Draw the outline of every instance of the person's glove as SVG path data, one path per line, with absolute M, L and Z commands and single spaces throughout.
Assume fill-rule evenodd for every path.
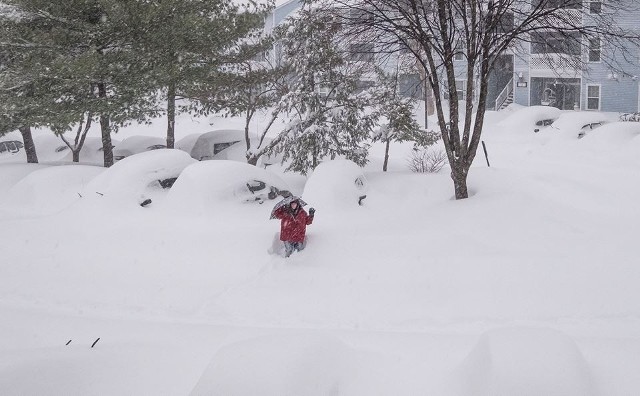
M 309 211 L 309 215 L 313 217 L 315 213 L 315 209 L 314 208 L 310 208 Z

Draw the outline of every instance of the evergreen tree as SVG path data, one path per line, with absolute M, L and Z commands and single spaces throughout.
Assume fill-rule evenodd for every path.
M 244 126 L 247 162 L 255 166 L 258 161 L 271 147 L 271 141 L 264 139 L 281 114 L 282 109 L 278 104 L 286 90 L 285 79 L 287 72 L 286 68 L 272 62 L 261 55 L 261 49 L 266 50 L 270 40 L 263 40 L 263 45 L 251 45 L 255 52 L 254 59 L 227 66 L 214 77 L 220 88 L 203 92 L 197 95 L 198 102 L 210 111 L 218 112 L 226 116 L 244 116 Z M 267 112 L 267 122 L 263 123 L 255 138 L 250 132 L 250 126 L 256 115 Z
M 44 119 L 39 107 L 42 100 L 50 100 L 50 97 L 44 98 L 49 92 L 40 88 L 46 85 L 46 79 L 42 77 L 42 71 L 41 65 L 51 58 L 49 52 L 38 46 L 32 46 L 32 32 L 22 24 L 18 23 L 22 17 L 17 10 L 11 7 L 3 6 L 0 10 L 0 33 L 1 37 L 0 46 L 0 136 L 15 130 L 19 130 L 22 136 L 28 163 L 38 163 L 36 148 L 32 136 L 32 128 L 44 124 Z
M 262 27 L 266 13 L 270 8 L 266 5 L 243 5 L 227 0 L 158 0 L 138 3 L 136 13 L 139 17 L 134 48 L 149 65 L 150 72 L 145 78 L 162 93 L 166 102 L 167 124 L 167 147 L 173 148 L 175 140 L 175 118 L 179 111 L 189 109 L 204 113 L 210 110 L 210 103 L 200 103 L 199 100 L 209 92 L 215 92 L 225 88 L 219 77 L 222 68 L 250 59 L 256 53 L 246 44 L 249 37 L 256 35 Z M 194 100 L 181 108 L 177 107 L 176 100 L 187 97 Z
M 381 141 L 385 143 L 385 153 L 383 165 L 383 171 L 387 171 L 390 147 L 390 143 L 394 141 L 399 142 L 412 141 L 416 147 L 427 147 L 435 143 L 439 138 L 438 133 L 421 129 L 414 116 L 415 103 L 413 99 L 399 95 L 398 88 L 398 73 L 388 75 L 380 71 L 378 74 L 378 84 L 374 95 L 375 109 L 376 113 L 382 121 L 378 129 L 374 131 L 373 138 L 374 141 Z
M 3 47 L 14 47 L 21 60 L 21 66 L 12 70 L 21 80 L 26 81 L 37 94 L 27 96 L 29 102 L 20 107 L 31 121 L 30 126 L 48 125 L 58 133 L 68 130 L 88 113 L 98 120 L 101 127 L 105 167 L 113 164 L 111 136 L 119 127 L 134 121 L 142 122 L 157 114 L 149 86 L 142 77 L 149 72 L 148 65 L 132 50 L 136 31 L 136 2 L 121 2 L 114 0 L 89 1 L 83 0 L 6 0 L 7 4 L 17 10 L 17 17 L 3 18 L 2 23 L 11 26 L 7 30 L 12 33 L 3 41 Z M 10 118 L 19 119 L 17 110 Z
M 305 5 L 296 16 L 281 28 L 281 40 L 285 62 L 289 62 L 290 76 L 287 80 L 287 89 L 278 106 L 287 117 L 287 126 L 272 143 L 271 151 L 283 154 L 283 161 L 290 161 L 288 169 L 305 174 L 316 167 L 322 159 L 341 157 L 352 160 L 360 166 L 367 162 L 368 146 L 367 141 L 375 123 L 375 116 L 366 110 L 372 99 L 370 92 L 359 89 L 360 78 L 370 65 L 366 62 L 347 60 L 348 53 L 340 44 L 340 27 L 331 13 Z

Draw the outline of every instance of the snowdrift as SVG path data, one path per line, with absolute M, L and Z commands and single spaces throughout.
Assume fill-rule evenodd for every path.
M 0 165 L 0 195 L 7 192 L 9 190 L 17 183 L 29 174 L 37 170 L 46 168 L 51 165 L 39 164 L 15 163 L 5 163 Z
M 300 334 L 296 335 L 261 337 L 228 345 L 218 351 L 191 393 L 192 396 L 215 395 L 237 396 L 252 395 L 262 395 L 267 396 L 290 395 L 320 396 L 344 394 L 353 378 L 355 370 L 354 351 L 339 340 L 329 335 L 317 335 Z
M 84 165 L 66 165 L 48 167 L 31 172 L 10 189 L 0 203 L 7 209 L 14 211 L 23 210 L 33 214 L 37 213 L 42 215 L 56 213 L 68 207 L 81 198 L 81 193 L 90 181 L 105 170 L 101 167 Z
M 587 364 L 574 341 L 569 337 L 558 331 L 544 328 L 512 327 L 495 329 L 483 334 L 474 349 L 465 360 L 452 380 L 454 388 L 458 388 L 452 394 L 460 396 L 504 395 L 535 396 L 539 395 L 552 396 L 596 396 L 593 379 Z

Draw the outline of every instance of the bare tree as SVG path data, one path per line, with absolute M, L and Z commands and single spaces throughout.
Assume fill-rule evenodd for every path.
M 77 127 L 76 131 L 76 135 L 74 139 L 73 144 L 62 134 L 59 135 L 60 137 L 66 145 L 72 152 L 73 162 L 79 162 L 80 154 L 86 138 L 86 136 L 90 128 L 91 128 L 93 115 L 91 112 L 87 112 L 86 117 L 86 123 L 84 114 Z
M 485 111 L 488 107 L 488 82 L 500 56 L 509 51 L 516 54 L 518 46 L 531 43 L 577 47 L 577 51 L 561 51 L 568 55 L 559 60 L 572 67 L 585 68 L 589 52 L 582 50 L 595 40 L 605 41 L 608 57 L 603 50 L 602 59 L 616 69 L 624 67 L 631 53 L 637 61 L 637 51 L 628 51 L 638 44 L 638 32 L 625 29 L 615 21 L 623 14 L 630 11 L 634 0 L 610 0 L 606 2 L 607 12 L 592 12 L 591 3 L 583 4 L 581 0 L 318 0 L 317 6 L 340 9 L 344 26 L 348 26 L 352 37 L 376 43 L 378 52 L 394 53 L 401 48 L 409 49 L 421 67 L 425 70 L 429 86 L 433 91 L 438 122 L 451 170 L 456 199 L 468 198 L 467 176 L 477 150 L 483 128 Z M 561 39 L 551 42 L 539 33 L 552 33 Z M 453 64 L 454 56 L 465 60 L 461 69 Z M 462 91 L 468 99 L 460 109 L 459 101 Z M 549 64 L 559 62 L 558 57 L 547 57 Z M 449 100 L 448 112 L 445 97 Z

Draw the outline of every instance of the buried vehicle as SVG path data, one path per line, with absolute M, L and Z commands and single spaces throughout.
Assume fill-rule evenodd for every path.
M 16 153 L 20 151 L 20 150 L 25 147 L 21 141 L 14 140 L 11 140 L 7 141 L 1 141 L 0 144 L 0 153 Z
M 176 145 L 176 147 L 190 153 L 191 157 L 199 161 L 214 160 L 230 160 L 242 162 L 247 162 L 247 153 L 245 137 L 245 132 L 242 130 L 227 129 L 223 130 L 216 130 L 199 135 L 193 134 L 181 139 Z M 255 165 L 264 168 L 282 161 L 282 155 L 278 154 L 268 153 L 261 156 Z M 268 145 L 271 140 L 268 137 L 259 142 L 257 138 L 252 138 L 252 145 Z
M 558 118 L 551 126 L 551 127 L 572 138 L 582 138 L 591 131 L 600 127 L 612 121 L 615 121 L 617 114 L 613 113 L 593 112 L 575 112 L 571 111 L 562 113 Z
M 227 160 L 197 162 L 185 168 L 167 196 L 166 204 L 179 210 L 184 209 L 200 212 L 216 208 L 221 208 L 228 204 L 254 202 L 261 203 L 291 194 L 288 186 L 280 177 L 269 171 L 242 162 Z
M 113 157 L 115 161 L 119 161 L 127 157 L 144 152 L 162 149 L 166 149 L 166 141 L 163 139 L 158 137 L 144 136 L 132 136 L 127 138 L 126 138 L 116 145 L 113 151 Z
M 190 152 L 191 157 L 199 161 L 202 161 L 216 159 L 235 159 L 233 158 L 227 158 L 223 151 L 239 142 L 243 142 L 245 139 L 243 130 L 224 129 L 226 130 L 217 130 L 201 134 L 196 140 L 191 149 Z
M 133 207 L 137 205 L 145 207 L 167 195 L 167 191 L 172 187 L 178 177 L 185 168 L 196 161 L 183 151 L 172 149 L 165 149 L 141 153 L 124 159 L 118 162 L 91 181 L 82 195 L 88 199 L 96 199 L 102 202 L 110 202 L 121 207 Z
M 518 108 L 503 120 L 498 123 L 497 125 L 511 131 L 527 131 L 540 132 L 543 128 L 551 126 L 559 117 L 563 112 L 557 108 L 549 106 L 531 106 L 529 107 Z
M 367 194 L 369 185 L 367 180 L 363 173 L 362 168 L 350 160 L 328 160 L 319 164 L 310 176 L 305 186 L 303 196 L 308 199 L 316 203 L 316 207 L 330 206 L 333 207 L 354 207 L 363 204 Z

